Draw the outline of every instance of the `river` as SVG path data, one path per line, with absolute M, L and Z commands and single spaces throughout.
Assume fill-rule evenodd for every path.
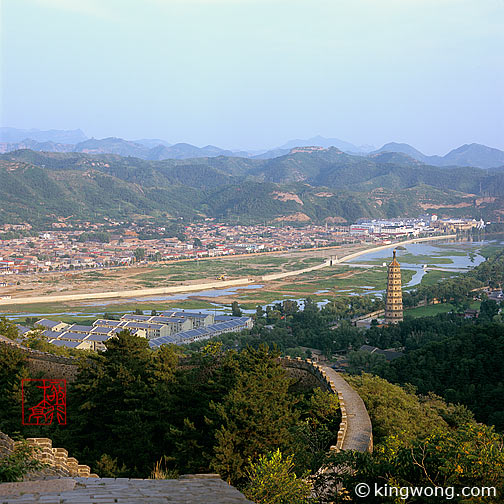
M 501 240 L 475 241 L 465 241 L 448 240 L 444 241 L 426 242 L 402 245 L 398 244 L 397 259 L 401 265 L 401 269 L 415 271 L 412 279 L 404 286 L 407 290 L 421 283 L 423 276 L 429 271 L 440 269 L 454 273 L 466 272 L 484 262 L 485 258 L 478 253 L 482 246 L 492 244 L 504 244 Z M 384 249 L 363 254 L 343 264 L 353 267 L 369 268 L 371 266 L 381 266 L 390 262 L 392 254 L 392 249 Z M 343 289 L 336 291 L 340 294 L 355 296 L 365 295 L 380 296 L 384 294 L 385 290 L 377 290 L 370 286 L 361 285 L 358 289 L 365 289 L 358 292 L 351 289 Z M 288 300 L 297 301 L 302 310 L 304 303 L 304 298 L 293 298 L 288 296 L 263 306 L 263 308 Z M 317 302 L 319 308 L 330 302 L 327 298 Z M 400 257 L 405 257 L 411 260 L 416 258 L 415 262 L 402 261 Z M 242 310 L 247 313 L 254 313 L 256 310 Z M 315 292 L 320 294 L 331 291 L 325 290 Z
M 478 241 L 463 241 L 447 240 L 441 241 L 398 245 L 397 258 L 401 265 L 402 270 L 413 270 L 414 274 L 411 280 L 403 287 L 410 288 L 419 284 L 426 273 L 430 270 L 439 268 L 445 271 L 461 272 L 470 270 L 485 260 L 478 252 L 482 246 L 490 244 L 504 243 L 499 240 Z M 185 300 L 195 296 L 215 298 L 222 296 L 231 296 L 242 290 L 255 290 L 265 286 L 261 284 L 256 284 L 222 289 L 212 289 L 180 294 L 142 298 L 134 298 L 122 299 L 123 303 L 140 302 L 152 302 Z M 391 261 L 392 249 L 368 252 L 343 264 L 356 268 L 369 267 L 379 267 Z M 21 317 L 43 317 L 47 315 L 56 316 L 67 315 L 84 318 L 99 317 L 103 315 L 103 311 L 91 312 L 86 313 L 69 311 L 56 313 L 23 313 Z M 351 289 L 341 289 L 336 292 L 351 296 L 364 295 L 378 296 L 384 294 L 384 290 L 376 290 L 371 286 L 361 285 L 358 292 Z M 197 309 L 203 313 L 226 313 L 230 309 L 218 303 L 213 303 L 214 309 Z M 82 306 L 103 307 L 117 303 L 116 299 L 83 303 Z M 297 301 L 302 310 L 304 303 L 303 298 L 293 298 L 286 295 L 283 299 L 279 299 L 267 304 L 263 308 L 288 300 Z M 329 303 L 329 299 L 323 299 L 317 302 L 319 307 Z M 322 294 L 331 291 L 327 290 L 318 290 L 315 294 Z M 19 315 L 9 314 L 7 318 L 19 318 Z M 252 314 L 256 310 L 243 310 L 244 313 Z M 114 314 L 113 309 L 107 311 Z M 123 309 L 120 313 L 126 313 Z M 146 315 L 151 312 L 145 311 Z

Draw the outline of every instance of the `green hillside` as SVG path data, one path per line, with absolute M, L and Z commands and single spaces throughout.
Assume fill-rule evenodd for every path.
M 52 170 L 24 163 L 11 163 L 0 160 L 0 222 L 18 222 L 25 221 L 36 224 L 59 216 L 81 218 L 99 218 L 105 216 L 120 218 L 125 215 L 142 214 L 154 215 L 164 213 L 177 215 L 182 214 L 190 216 L 196 214 L 189 202 L 195 191 L 189 187 L 184 187 L 183 195 L 174 187 L 143 187 L 93 169 L 84 171 L 70 170 Z M 196 199 L 201 196 L 196 192 Z
M 207 216 L 247 223 L 279 220 L 324 222 L 327 218 L 334 222 L 352 222 L 361 217 L 386 217 L 417 215 L 426 211 L 434 211 L 441 215 L 492 218 L 502 212 L 504 192 L 504 171 L 462 167 L 444 168 L 423 165 L 404 155 L 379 154 L 372 158 L 348 155 L 334 148 L 316 152 L 301 152 L 266 160 L 225 157 L 154 161 L 108 154 L 94 155 L 79 153 L 52 153 L 22 150 L 0 156 L 0 223 L 27 221 L 33 223 L 50 221 L 59 216 L 92 219 L 106 217 L 121 218 L 141 215 L 194 218 Z

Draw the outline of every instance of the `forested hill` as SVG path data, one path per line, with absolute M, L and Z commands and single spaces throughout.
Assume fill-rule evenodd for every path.
M 384 152 L 368 158 L 346 154 L 335 148 L 310 152 L 295 152 L 273 159 L 262 160 L 223 156 L 208 158 L 154 161 L 108 154 L 61 153 L 20 150 L 0 156 L 0 223 L 25 221 L 44 222 L 60 216 L 77 218 L 128 217 L 139 215 L 195 218 L 208 216 L 246 223 L 280 220 L 308 222 L 322 222 L 327 219 L 337 222 L 351 222 L 360 217 L 391 217 L 399 215 L 415 215 L 430 210 L 442 215 L 493 218 L 504 209 L 504 169 L 486 170 L 466 167 L 442 168 L 425 165 L 404 154 Z

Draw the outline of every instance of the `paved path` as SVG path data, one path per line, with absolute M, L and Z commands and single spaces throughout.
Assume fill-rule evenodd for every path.
M 256 279 L 251 279 L 247 277 L 232 280 L 185 285 L 155 288 L 120 291 L 102 292 L 56 295 L 10 298 L 12 299 L 0 299 L 0 306 L 6 306 L 10 305 L 75 301 L 86 300 L 109 299 L 143 297 L 155 295 L 183 293 L 211 289 L 230 287 L 242 285 L 249 285 L 261 281 L 269 281 L 293 276 L 327 267 L 331 264 L 331 260 L 326 260 L 321 264 L 307 268 L 293 271 L 262 276 Z M 401 245 L 425 241 L 430 241 L 454 238 L 456 235 L 440 236 L 414 239 L 366 249 L 347 255 L 339 259 L 334 260 L 333 264 L 343 263 L 366 253 L 392 248 Z
M 33 492 L 20 495 L 22 483 L 18 483 L 18 495 L 6 494 L 7 486 L 12 485 L 8 483 L 0 484 L 0 503 L 5 504 L 118 504 L 253 504 L 238 491 L 223 481 L 216 475 L 195 475 L 181 478 L 177 480 L 149 480 L 118 478 L 60 478 L 56 480 L 39 481 L 38 491 L 34 491 L 33 487 L 27 487 L 25 491 Z M 54 490 L 58 483 L 63 487 L 59 490 Z M 75 480 L 74 490 L 70 488 Z
M 0 300 L 0 306 L 8 305 L 57 302 L 88 300 L 126 298 L 131 298 L 157 295 L 182 293 L 212 289 L 218 289 L 255 283 L 246 277 L 232 280 L 185 285 L 143 289 L 138 289 L 121 291 L 95 292 L 75 294 L 55 295 L 13 298 L 5 300 Z
M 442 240 L 455 238 L 457 237 L 456 233 L 451 235 L 447 235 L 428 237 L 412 239 L 393 243 L 386 245 L 375 247 L 357 252 L 343 257 L 336 262 L 343 263 L 360 256 L 369 253 L 405 245 L 415 243 Z
M 363 401 L 356 391 L 348 384 L 341 375 L 331 368 L 323 366 L 323 369 L 330 380 L 334 382 L 337 391 L 342 393 L 347 415 L 347 430 L 342 447 L 343 450 L 356 450 L 362 452 L 366 451 L 372 447 L 372 424 L 366 408 Z

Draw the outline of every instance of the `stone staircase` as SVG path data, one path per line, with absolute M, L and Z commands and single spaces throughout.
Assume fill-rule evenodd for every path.
M 52 439 L 46 438 L 26 438 L 27 443 L 35 448 L 33 457 L 46 465 L 43 469 L 28 473 L 23 480 L 28 481 L 32 481 L 42 479 L 48 477 L 87 477 L 98 478 L 98 475 L 92 474 L 89 466 L 80 464 L 76 458 L 68 456 L 68 451 L 63 448 L 52 448 Z M 17 442 L 0 431 L 0 459 L 13 453 L 16 447 L 21 442 Z

